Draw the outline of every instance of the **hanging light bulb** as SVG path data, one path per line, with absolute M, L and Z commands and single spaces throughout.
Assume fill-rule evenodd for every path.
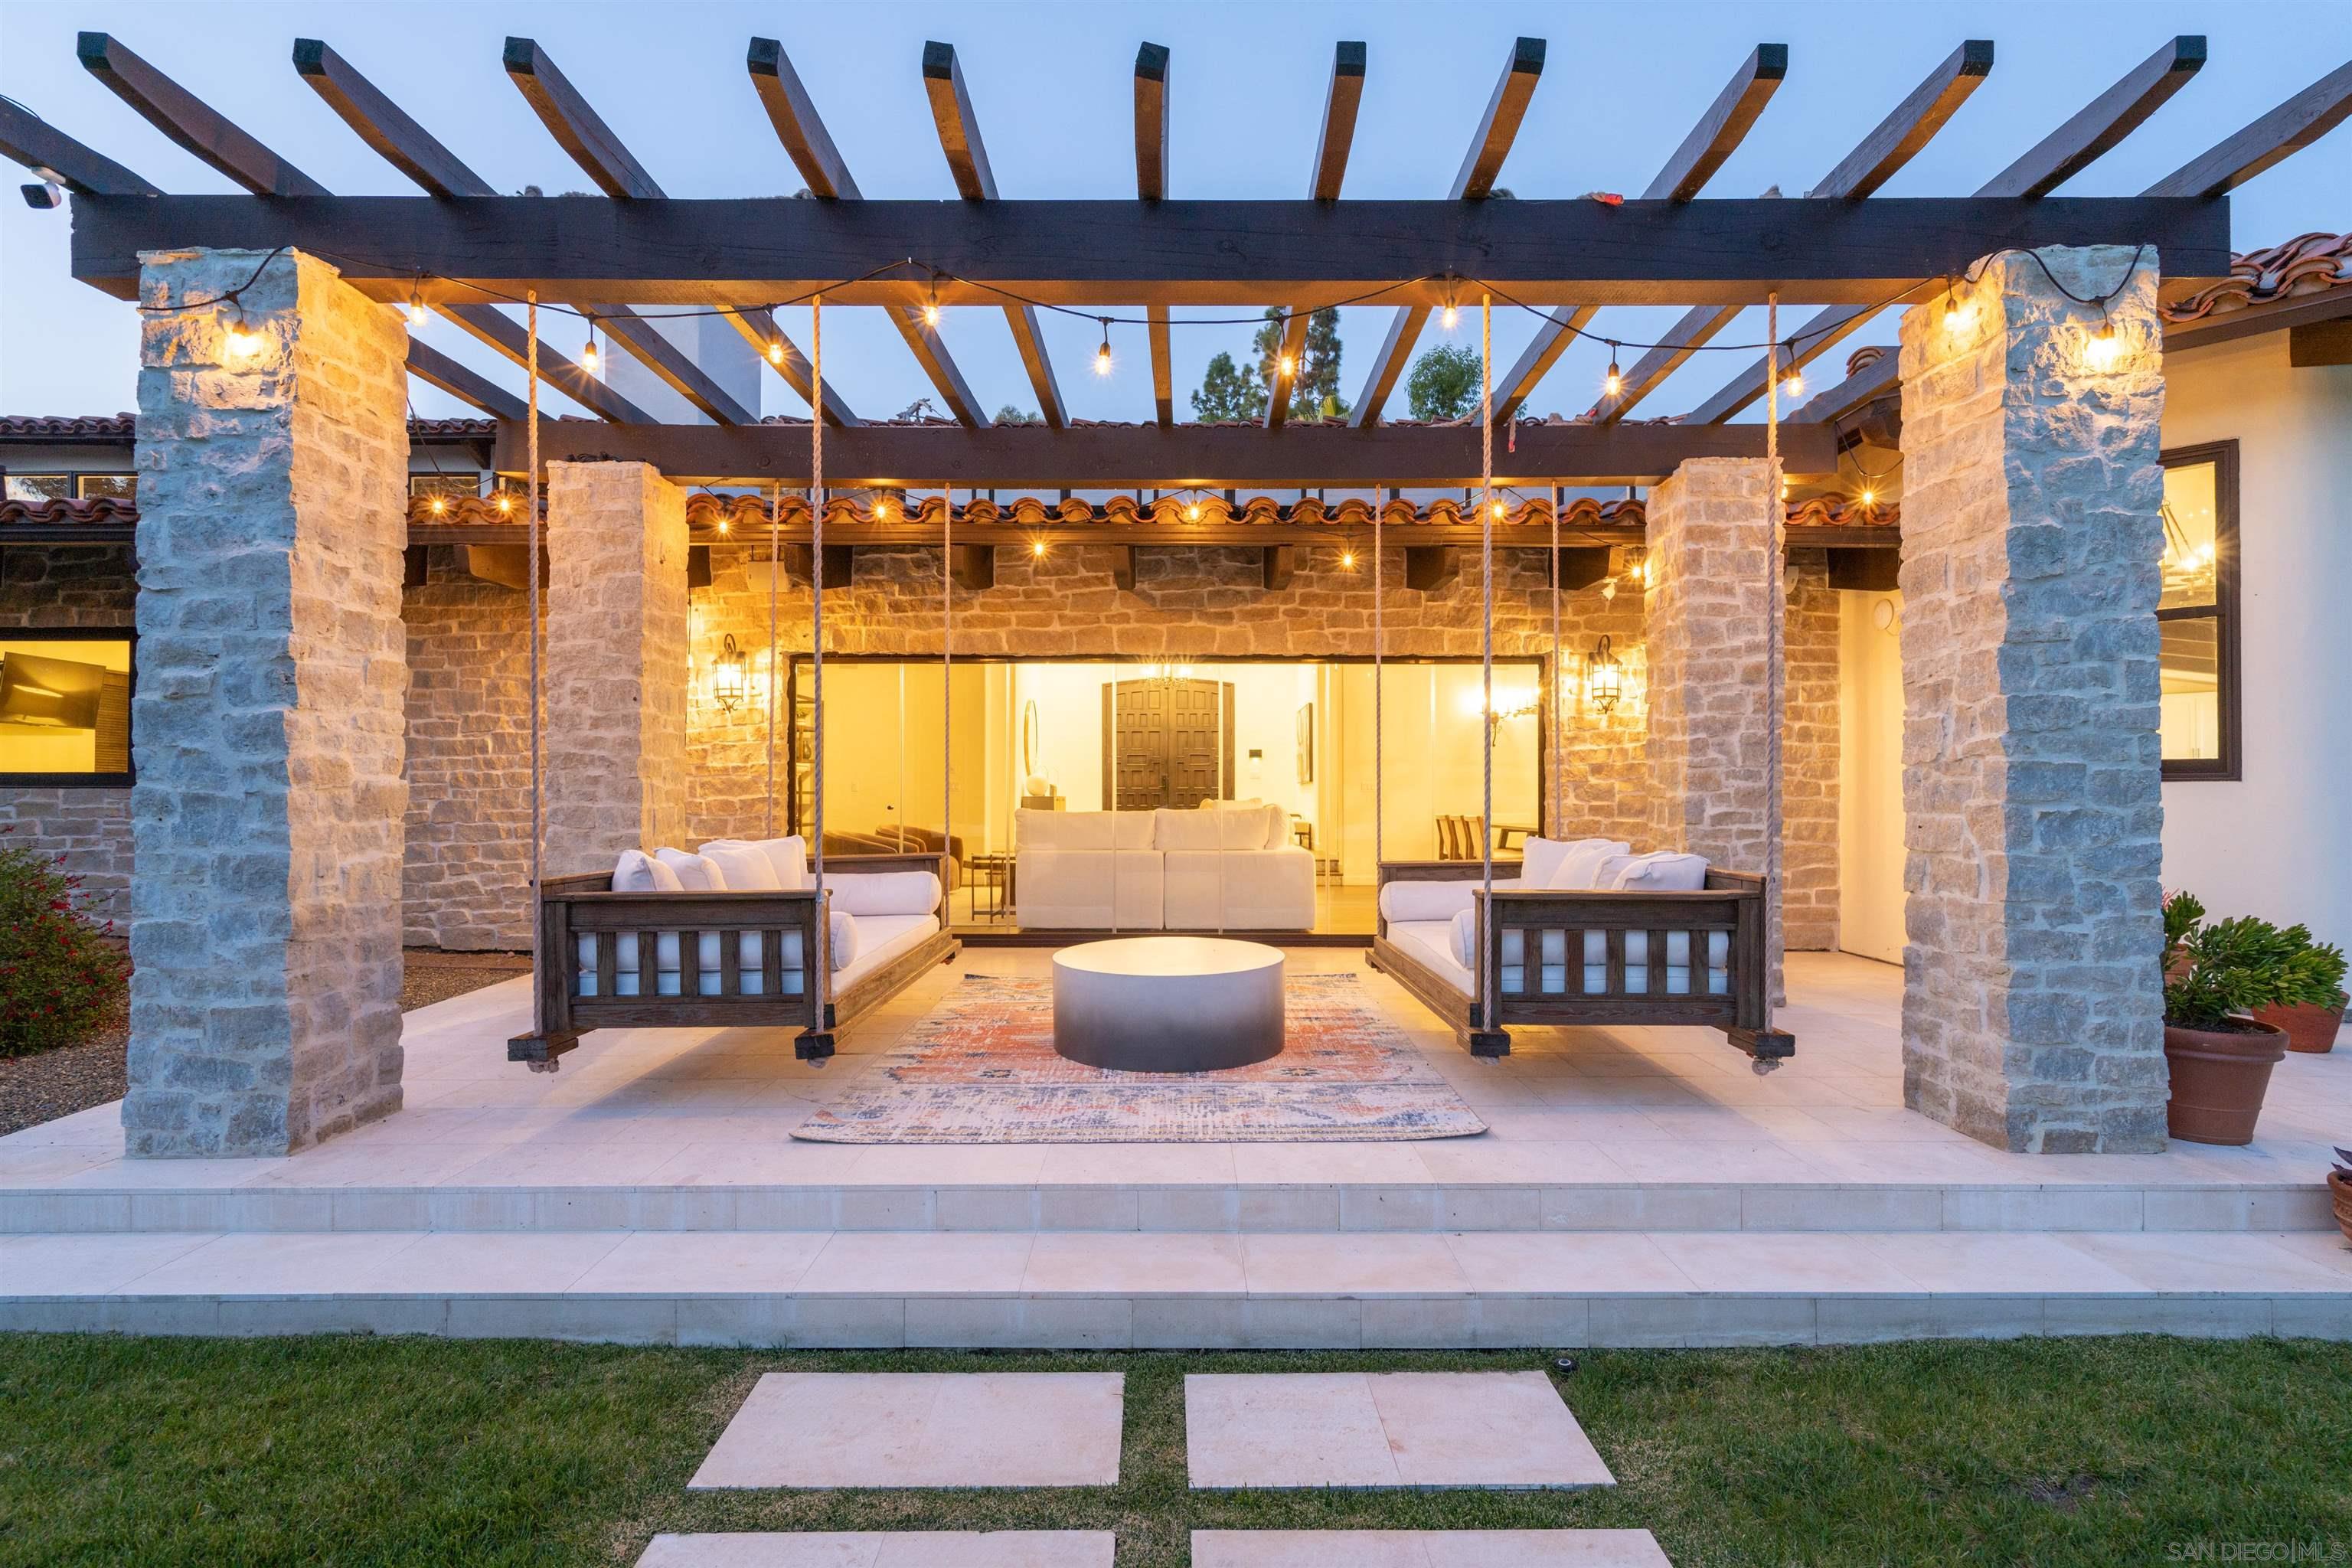
M 496 500 L 497 509 L 502 516 L 510 514 L 512 508 L 512 498 L 510 493 L 501 491 Z
M 1101 318 L 1102 338 L 1093 363 L 1095 373 L 1099 376 L 1108 377 L 1112 372 L 1113 361 L 1108 334 L 1109 318 Z
M 888 521 L 892 512 L 892 503 L 889 498 L 886 496 L 877 499 L 874 509 L 875 516 L 877 521 Z
M 1498 521 L 1503 521 L 1507 514 L 1506 503 L 1498 499 L 1491 503 L 1491 514 L 1494 520 Z
M 1199 501 L 1195 500 L 1188 503 L 1184 510 L 1185 521 L 1197 522 L 1201 520 L 1202 509 Z
M 2085 344 L 2085 360 L 2090 369 L 2099 372 L 2112 370 L 2121 362 L 2125 349 L 2124 341 L 2111 321 L 2103 318 L 2101 325 Z
M 1874 506 L 1875 502 L 1875 493 L 1874 488 L 1865 485 L 1859 495 L 1862 507 L 1868 508 Z
M 421 330 L 429 321 L 429 313 L 421 299 L 421 289 L 413 287 L 411 299 L 403 308 L 409 328 Z
M 1277 367 L 1279 375 L 1286 380 L 1293 375 L 1296 366 L 1295 357 L 1287 353 L 1279 356 Z
M 1353 571 L 1356 562 L 1356 556 L 1352 550 L 1343 550 L 1340 559 L 1340 564 L 1343 569 Z
M 224 342 L 227 354 L 233 358 L 244 358 L 259 353 L 265 340 L 260 332 L 247 326 L 238 305 L 236 316 L 226 329 Z
M 1622 378 L 1616 356 L 1617 343 L 1612 341 L 1609 345 L 1611 352 L 1611 359 L 1602 382 L 1604 395 L 1612 398 L 1621 395 L 1622 388 Z
M 1046 542 L 1042 538 L 1032 539 L 1032 557 L 1041 558 L 1045 555 L 1047 549 Z
M 1443 306 L 1440 316 L 1442 329 L 1449 332 L 1455 330 L 1459 321 L 1459 313 L 1457 304 L 1450 298 Z
M 429 498 L 428 508 L 430 513 L 436 518 L 444 516 L 446 510 L 446 500 L 445 497 L 437 493 Z
M 596 341 L 595 326 L 593 318 L 590 321 L 589 333 L 580 358 L 580 367 L 588 374 L 593 375 L 600 374 L 600 355 Z
M 1781 389 L 1784 395 L 1792 401 L 1802 397 L 1804 384 L 1801 370 L 1793 362 L 1793 351 L 1791 351 L 1791 362 L 1781 384 Z
M 925 327 L 936 329 L 940 322 L 940 310 L 935 291 L 927 299 L 921 309 L 921 318 Z
M 782 365 L 785 359 L 784 345 L 781 340 L 773 340 L 769 342 L 766 349 L 766 356 L 772 364 Z

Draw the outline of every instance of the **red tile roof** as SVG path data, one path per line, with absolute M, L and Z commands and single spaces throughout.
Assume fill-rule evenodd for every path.
M 2352 235 L 2315 232 L 2299 235 L 2283 244 L 2234 256 L 2230 278 L 2162 309 L 2167 322 L 2184 323 L 2216 315 L 2352 285 Z
M 26 524 L 68 526 L 110 524 L 135 524 L 139 515 L 135 501 L 110 497 L 79 499 L 55 499 L 32 501 L 13 499 L 0 500 L 0 525 Z

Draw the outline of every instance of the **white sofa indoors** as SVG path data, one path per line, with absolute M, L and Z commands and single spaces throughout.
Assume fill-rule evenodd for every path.
M 886 964 L 940 930 L 941 880 L 929 871 L 828 872 L 825 882 L 832 911 L 829 938 L 836 993 Z M 616 863 L 611 889 L 615 892 L 782 891 L 813 886 L 803 838 L 796 837 L 759 841 L 713 840 L 693 854 L 669 848 L 624 851 Z M 656 982 L 660 995 L 681 994 L 679 933 L 665 931 L 656 937 Z M 763 983 L 760 932 L 744 931 L 739 936 L 740 984 L 744 994 L 759 994 Z M 721 994 L 720 936 L 704 931 L 698 942 L 698 990 L 703 995 Z M 640 994 L 637 938 L 625 932 L 618 936 L 614 994 Z M 800 994 L 803 986 L 800 932 L 784 933 L 781 959 L 782 994 Z M 593 936 L 579 935 L 580 995 L 593 997 L 597 982 Z
M 1083 813 L 1024 809 L 1015 812 L 1015 918 L 1028 928 L 1139 931 L 1307 931 L 1315 920 L 1315 857 L 1291 839 L 1286 811 L 1276 804 L 1213 801 L 1195 809 Z

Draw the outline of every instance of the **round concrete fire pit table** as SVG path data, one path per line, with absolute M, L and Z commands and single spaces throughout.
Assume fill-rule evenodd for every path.
M 1206 937 L 1160 936 L 1101 941 L 1062 950 L 1054 958 L 1055 1047 L 1063 1057 L 1101 1068 L 1150 1072 L 1201 1072 L 1243 1066 L 1276 1057 L 1284 1047 L 1284 956 L 1278 949 L 1255 942 Z

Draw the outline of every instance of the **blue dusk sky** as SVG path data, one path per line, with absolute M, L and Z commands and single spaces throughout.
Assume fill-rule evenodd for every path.
M 781 38 L 866 196 L 954 199 L 918 69 L 927 38 L 956 46 L 1000 188 L 1008 197 L 1114 198 L 1132 195 L 1131 70 L 1141 40 L 1171 47 L 1171 195 L 1260 200 L 1304 195 L 1335 41 L 1365 40 L 1369 73 L 1344 195 L 1402 199 L 1443 195 L 1517 35 L 1548 38 L 1548 64 L 1501 180 L 1520 197 L 1570 197 L 1596 189 L 1638 193 L 1757 42 L 1789 45 L 1789 77 L 1758 124 L 1708 186 L 1709 195 L 1801 195 L 1965 37 L 1990 37 L 1998 47 L 1992 76 L 1885 195 L 1964 195 L 2178 32 L 2209 37 L 2207 67 L 2145 125 L 2063 189 L 2065 195 L 2133 195 L 2352 56 L 2352 4 L 2177 3 L 1531 4 L 48 4 L 0 0 L 0 92 L 170 191 L 229 194 L 236 187 L 151 128 L 75 61 L 76 30 L 106 30 L 320 182 L 343 194 L 415 194 L 293 72 L 294 38 L 320 37 L 499 189 L 591 190 L 501 71 L 504 37 L 533 36 L 667 192 L 683 198 L 789 195 L 802 184 L 759 107 L 742 63 L 752 35 Z M 137 330 L 132 309 L 68 279 L 68 213 L 30 211 L 11 191 L 0 207 L 0 414 L 104 414 L 133 405 Z M 2352 127 L 2341 127 L 2234 195 L 2233 243 L 2242 249 L 2352 225 Z M 827 313 L 827 373 L 862 415 L 886 417 L 932 391 L 904 343 L 875 309 Z M 1094 321 L 1046 314 L 1043 327 L 1070 412 L 1082 417 L 1149 419 L 1152 388 L 1140 329 L 1121 331 L 1114 374 L 1093 375 Z M 1034 405 L 1001 310 L 950 310 L 943 334 L 984 407 Z M 1564 354 L 1527 406 L 1574 415 L 1591 404 L 1608 352 L 1583 342 Z M 1178 409 L 1220 349 L 1247 358 L 1247 326 L 1179 327 L 1173 337 Z M 1658 415 L 1693 406 L 1753 355 L 1701 353 L 1644 405 Z M 1390 312 L 1343 310 L 1343 393 L 1355 396 Z M 444 321 L 427 339 L 519 393 L 522 375 Z M 1616 308 L 1593 326 L 1629 342 L 1652 335 L 1675 311 Z M 1505 363 L 1534 329 L 1530 317 L 1498 311 L 1495 351 Z M 469 412 L 436 390 L 414 384 L 420 416 Z M 778 378 L 764 377 L 765 412 L 805 412 Z M 1761 338 L 1759 310 L 1722 334 L 1727 343 Z M 807 312 L 785 312 L 785 329 L 806 346 Z M 568 350 L 578 328 L 560 319 L 546 335 Z M 1892 316 L 1852 341 L 1892 342 Z

